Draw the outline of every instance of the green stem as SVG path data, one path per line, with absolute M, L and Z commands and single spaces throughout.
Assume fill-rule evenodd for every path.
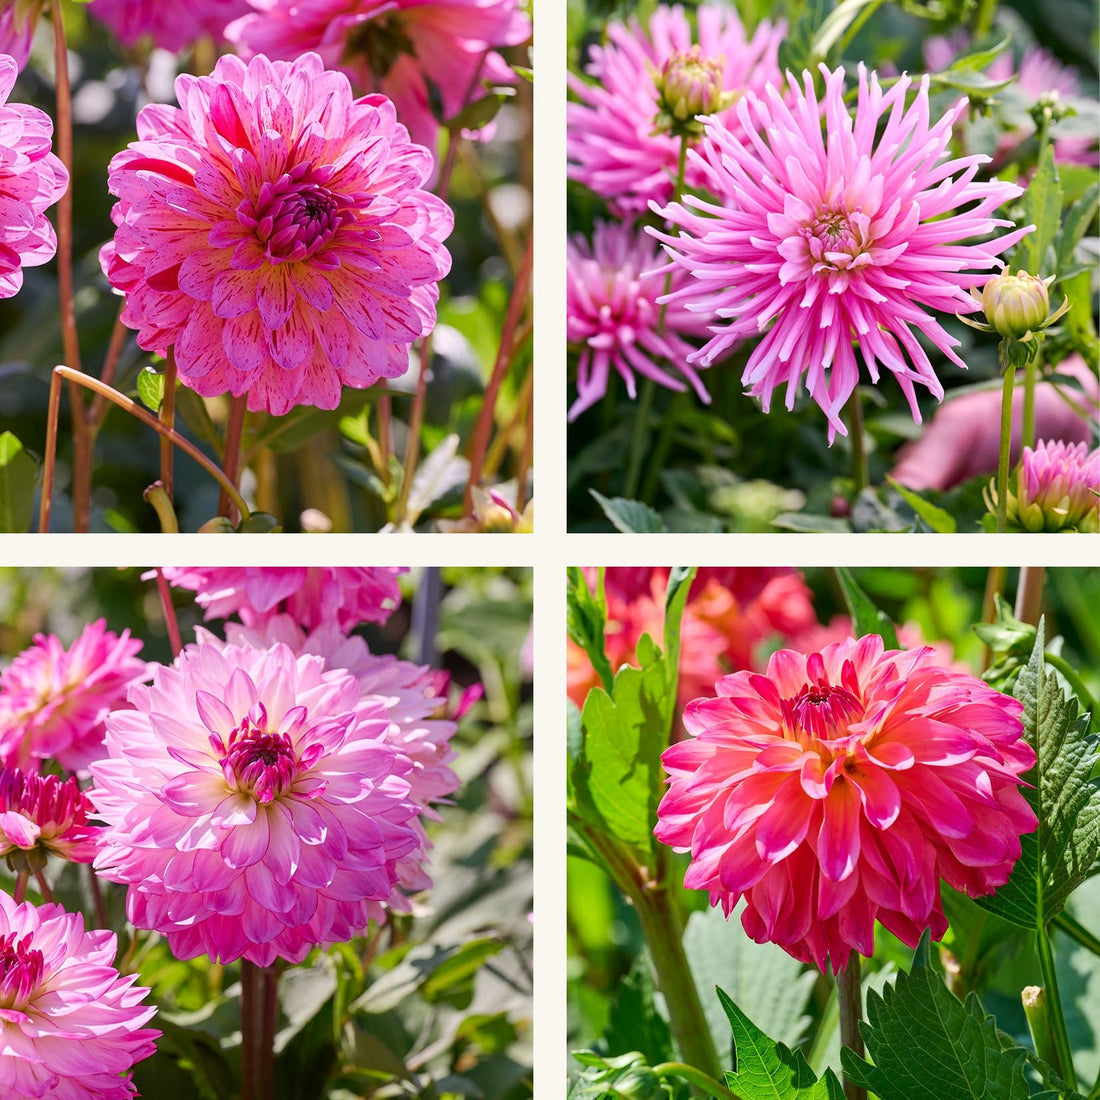
M 676 1076 L 695 1085 L 711 1095 L 722 1100 L 738 1100 L 737 1095 L 714 1079 L 695 1068 L 680 1062 L 665 1062 L 653 1067 L 653 1072 L 659 1077 Z
M 851 23 L 838 44 L 836 56 L 839 60 L 843 58 L 848 47 L 862 28 L 882 4 L 884 0 L 872 0 L 872 2 L 866 5 Z
M 661 430 L 652 453 L 649 469 L 642 485 L 640 500 L 650 500 L 656 490 L 656 483 L 659 472 L 664 466 L 671 448 L 676 429 L 680 422 L 681 414 L 687 404 L 688 395 L 685 391 L 675 395 L 662 420 Z
M 1054 1067 L 1070 1089 L 1075 1090 L 1077 1086 L 1071 1048 L 1062 1007 L 1052 946 L 1046 925 L 1041 925 L 1037 932 L 1037 947 L 1057 1060 Z
M 976 42 L 991 31 L 996 5 L 996 0 L 980 0 L 974 24 L 974 33 L 973 37 Z
M 1096 955 L 1100 957 L 1100 938 L 1084 926 L 1064 910 L 1052 919 L 1052 925 L 1061 932 Z M 1049 655 L 1045 659 L 1050 660 Z
M 857 387 L 852 393 L 847 405 L 852 465 L 852 474 L 854 486 L 853 499 L 869 484 L 868 462 L 865 441 L 864 424 L 861 398 Z
M 861 956 L 853 949 L 844 972 L 836 977 L 840 1023 L 841 1045 L 849 1048 L 862 1059 L 864 1052 L 864 1046 L 859 1024 L 862 1014 L 861 975 Z M 867 1100 L 867 1094 L 865 1090 L 845 1078 L 844 1089 L 846 1100 Z
M 170 498 L 162 481 L 158 480 L 144 490 L 143 497 L 155 510 L 163 533 L 179 534 L 178 521 Z M 171 442 L 162 436 L 162 444 L 166 443 L 171 450 Z
M 1009 357 L 1007 340 L 1002 340 L 1000 347 L 1001 359 L 1004 372 L 1002 399 L 999 455 L 996 492 L 996 533 L 1004 533 L 1007 528 L 1007 505 L 1012 426 L 1012 396 L 1016 367 Z
M 1021 447 L 1035 447 L 1035 395 L 1038 373 L 1039 357 L 1037 353 L 1026 363 L 1025 374 Z
M 643 457 L 656 386 L 652 378 L 646 377 L 643 382 L 635 412 L 635 419 L 630 452 L 630 459 L 623 492 L 624 497 L 631 499 L 635 497 L 640 479 Z
M 1058 1059 L 1045 990 L 1040 987 L 1028 986 L 1021 992 L 1021 1001 L 1036 1054 L 1049 1065 L 1054 1066 Z
M 1044 652 L 1044 661 L 1053 667 L 1067 680 L 1082 703 L 1090 712 L 1093 723 L 1100 719 L 1100 705 L 1092 696 L 1077 670 L 1059 655 L 1048 652 Z

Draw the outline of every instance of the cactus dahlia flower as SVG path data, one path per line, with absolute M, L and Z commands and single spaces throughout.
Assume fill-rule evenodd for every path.
M 408 571 L 407 567 L 380 567 L 165 567 L 162 571 L 171 585 L 194 591 L 207 619 L 224 618 L 237 614 L 245 624 L 259 626 L 275 615 L 286 613 L 307 630 L 333 620 L 341 630 L 349 631 L 366 622 L 384 623 L 402 600 L 397 577 Z
M 226 34 L 245 58 L 256 54 L 292 59 L 307 51 L 316 51 L 330 67 L 343 69 L 362 91 L 381 92 L 394 101 L 400 120 L 409 128 L 414 140 L 435 150 L 440 121 L 456 117 L 470 97 L 477 98 L 481 82 L 514 84 L 514 72 L 494 49 L 526 42 L 532 27 L 518 0 L 250 0 L 252 11 L 231 25 Z M 437 97 L 441 118 L 432 108 Z
M 158 669 L 151 687 L 134 688 L 129 699 L 135 709 L 108 716 L 107 757 L 92 766 L 96 786 L 88 794 L 108 825 L 94 866 L 104 878 L 128 884 L 127 915 L 136 926 L 161 931 L 178 959 L 205 954 L 224 963 L 243 957 L 263 967 L 280 958 L 299 963 L 313 946 L 345 941 L 361 933 L 370 917 L 369 903 L 388 899 L 398 879 L 398 862 L 421 843 L 412 820 L 420 810 L 410 798 L 412 761 L 383 739 L 390 721 L 382 703 L 361 707 L 359 683 L 344 670 L 326 670 L 323 659 L 296 655 L 282 643 L 268 648 L 208 644 L 186 647 L 172 666 Z
M 40 871 L 46 864 L 48 854 L 55 854 L 72 862 L 92 863 L 97 849 L 96 839 L 101 827 L 88 825 L 88 815 L 93 809 L 74 776 L 63 781 L 55 775 L 41 776 L 14 768 L 5 768 L 0 771 L 0 856 L 6 857 L 9 865 L 18 870 Z
M 1019 790 L 1020 775 L 1035 764 L 1035 753 L 1022 738 L 1021 704 L 971 676 L 937 666 L 929 649 L 885 652 L 881 638 L 873 635 L 834 644 L 808 655 L 785 649 L 773 654 L 763 675 L 741 671 L 716 682 L 717 698 L 699 698 L 686 707 L 683 722 L 690 737 L 662 754 L 670 785 L 658 809 L 657 839 L 693 856 L 684 885 L 709 891 L 712 904 L 721 903 L 727 916 L 744 896 L 743 928 L 756 942 L 774 941 L 799 960 L 842 972 L 852 950 L 871 955 L 876 920 L 912 947 L 927 927 L 938 940 L 947 928 L 940 897 L 940 878 L 974 898 L 1005 884 L 1021 851 L 1020 836 L 1037 828 L 1036 817 Z
M 733 109 L 748 140 L 713 118 L 700 145 L 687 156 L 719 202 L 688 196 L 657 211 L 679 231 L 679 236 L 653 230 L 676 264 L 694 274 L 692 283 L 671 293 L 668 301 L 710 318 L 712 339 L 691 358 L 698 366 L 712 363 L 742 339 L 761 336 L 744 369 L 743 382 L 768 411 L 775 388 L 786 385 L 786 406 L 792 409 L 800 381 L 827 415 L 829 439 L 847 432 L 839 414 L 859 381 L 859 356 L 873 382 L 884 367 L 896 377 L 919 424 L 915 382 L 940 399 L 944 394 L 919 335 L 957 366 L 966 367 L 954 350 L 958 343 L 932 314 L 974 311 L 976 304 L 967 292 L 1003 265 L 997 257 L 1033 228 L 1018 229 L 980 243 L 970 243 L 1012 223 L 992 216 L 996 209 L 1022 192 L 1019 186 L 998 181 L 974 182 L 985 155 L 948 159 L 953 124 L 967 108 L 964 98 L 930 126 L 929 79 L 923 77 L 907 110 L 904 101 L 912 82 L 904 75 L 886 92 L 861 64 L 854 113 L 844 104 L 844 69 L 825 70 L 825 95 L 820 105 L 808 71 L 802 87 L 790 74 L 788 103 L 777 86 L 769 85 L 759 96 L 748 91 Z
M 106 629 L 105 619 L 89 624 L 68 650 L 55 635 L 36 635 L 33 646 L 18 655 L 0 675 L 0 765 L 37 768 L 37 762 L 52 757 L 68 771 L 83 771 L 102 750 L 105 715 L 111 710 L 124 705 L 128 687 L 147 677 L 149 665 L 135 656 L 143 646 L 140 640 L 131 638 L 128 629 L 119 636 Z
M 750 40 L 732 6 L 710 3 L 699 7 L 697 37 L 681 5 L 658 7 L 644 28 L 635 16 L 626 23 L 608 24 L 606 45 L 593 47 L 586 71 L 593 83 L 569 75 L 569 87 L 579 101 L 567 105 L 567 151 L 569 175 L 609 201 L 615 211 L 626 214 L 643 213 L 651 200 L 664 203 L 675 197 L 672 193 L 682 139 L 667 121 L 685 113 L 677 108 L 682 100 L 708 114 L 717 106 L 720 118 L 736 137 L 743 136 L 737 114 L 727 104 L 749 90 L 760 94 L 769 82 L 779 83 L 778 50 L 786 26 L 762 20 Z M 689 80 L 695 95 L 683 97 L 675 86 L 684 82 L 684 67 L 696 74 L 714 69 L 720 91 Z M 705 172 L 692 161 L 687 168 L 686 182 L 691 188 L 706 184 Z
M 410 142 L 389 101 L 380 95 L 354 100 L 346 75 L 325 71 L 319 57 L 309 53 L 290 63 L 222 56 L 210 77 L 177 77 L 179 106 L 147 105 L 137 117 L 138 139 L 111 160 L 108 189 L 120 199 L 112 211 L 116 237 L 101 250 L 101 263 L 111 284 L 127 296 L 122 320 L 137 331 L 140 346 L 164 355 L 173 346 L 180 379 L 201 395 L 248 394 L 248 408 L 282 414 L 300 404 L 336 408 L 344 385 L 361 388 L 406 372 L 410 345 L 433 329 L 439 281 L 449 270 L 450 257 L 442 243 L 454 224 L 451 209 L 422 187 L 434 168 L 429 151 Z
M 17 77 L 19 66 L 14 58 L 0 52 L 0 299 L 11 297 L 19 291 L 23 282 L 23 267 L 39 266 L 49 261 L 57 251 L 56 235 L 45 213 L 66 191 L 69 179 L 67 171 L 52 151 L 53 124 L 47 114 L 35 107 L 6 102 Z
M 19 904 L 0 891 L 0 1088 L 0 1095 L 15 1100 L 50 1097 L 59 1100 L 125 1100 L 136 1095 L 129 1072 L 134 1063 L 153 1055 L 160 1031 L 144 1027 L 157 1009 L 140 1003 L 149 990 L 135 986 L 136 975 L 122 977 L 113 965 L 118 945 L 115 934 L 107 930 L 85 930 L 82 914 L 68 914 L 58 905 Z
M 154 45 L 174 53 L 194 44 L 195 40 L 205 34 L 220 41 L 228 23 L 249 10 L 247 0 L 189 0 L 186 4 L 176 5 L 160 0 L 92 0 L 88 9 L 90 13 L 108 25 L 118 40 L 126 46 L 134 46 L 147 36 Z

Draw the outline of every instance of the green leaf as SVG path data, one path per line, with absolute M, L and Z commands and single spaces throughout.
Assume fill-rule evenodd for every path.
M 138 397 L 147 408 L 154 413 L 158 413 L 163 402 L 165 391 L 165 375 L 150 366 L 146 366 L 138 373 L 136 386 Z
M 475 938 L 464 944 L 440 964 L 423 983 L 420 992 L 427 1003 L 446 1003 L 460 1009 L 468 1008 L 473 998 L 475 977 L 485 962 L 500 952 L 505 946 L 503 939 L 493 936 Z
M 594 489 L 590 489 L 590 493 L 594 497 L 608 519 L 618 531 L 625 533 L 665 533 L 667 529 L 659 514 L 651 507 L 643 502 L 619 497 L 608 499 Z
M 13 433 L 5 431 L 0 436 L 0 533 L 26 533 L 31 527 L 34 495 L 39 478 L 39 466 L 26 451 L 19 439 Z
M 581 1075 L 571 1082 L 567 1100 L 655 1100 L 673 1095 L 672 1086 L 661 1079 L 647 1063 L 643 1055 L 636 1051 L 613 1057 L 603 1056 L 587 1049 L 573 1052 L 573 1057 L 586 1068 Z
M 651 967 L 647 959 L 639 956 L 628 975 L 618 987 L 611 1005 L 608 1025 L 602 1037 L 602 1045 L 609 1051 L 627 1050 L 640 1052 L 651 1066 L 674 1060 L 675 1054 L 669 1023 L 659 1014 L 654 1001 L 654 983 Z
M 927 931 L 919 943 L 909 974 L 900 973 L 892 987 L 867 996 L 866 1021 L 859 1026 L 874 1066 L 846 1047 L 841 1051 L 845 1076 L 856 1085 L 872 1091 L 883 1100 L 1028 1100 L 1029 1088 L 1024 1073 L 1027 1052 L 998 1030 L 994 1018 L 987 1014 L 973 992 L 963 1004 L 948 990 L 939 974 L 930 969 L 930 940 Z
M 743 1100 L 843 1100 L 843 1088 L 830 1068 L 819 1080 L 800 1051 L 792 1051 L 786 1046 L 771 1039 L 746 1016 L 721 988 L 716 988 L 717 995 L 729 1021 L 735 1050 L 735 1071 L 726 1073 L 726 1084 Z
M 572 566 L 567 568 L 567 627 L 569 638 L 584 649 L 606 689 L 610 691 L 613 681 L 613 673 L 605 651 L 606 607 L 603 583 L 603 572 L 601 568 L 596 594 L 591 593 L 581 568 Z
M 872 3 L 877 7 L 878 0 L 843 0 L 830 12 L 821 24 L 813 40 L 811 48 L 813 57 L 822 59 L 826 58 L 833 46 L 839 41 L 862 10 Z
M 916 492 L 904 486 L 888 475 L 886 479 L 890 485 L 928 525 L 934 531 L 938 533 L 954 533 L 958 530 L 956 521 L 950 513 L 926 500 Z
M 878 634 L 883 640 L 885 646 L 888 650 L 900 648 L 895 629 L 889 617 L 876 606 L 857 584 L 850 571 L 845 568 L 838 568 L 837 572 L 852 619 L 853 633 L 858 637 L 870 634 Z
M 677 566 L 671 569 L 666 590 L 663 638 L 666 675 L 666 702 L 671 708 L 665 717 L 664 728 L 671 729 L 677 696 L 681 634 L 681 621 L 696 569 L 692 567 Z
M 1068 207 L 1064 214 L 1061 227 L 1055 237 L 1056 269 L 1060 276 L 1074 263 L 1076 248 L 1100 207 L 1100 183 L 1093 183 L 1080 198 Z
M 772 521 L 773 526 L 782 529 L 807 533 L 851 533 L 852 527 L 849 521 L 841 518 L 816 514 L 787 512 L 776 516 Z
M 1024 237 L 1015 248 L 1006 269 L 1022 270 L 1038 277 L 1048 273 L 1047 250 L 1053 243 L 1061 222 L 1062 191 L 1058 180 L 1052 141 L 1044 149 L 1037 168 L 1028 186 L 1024 199 L 1024 224 L 1034 224 L 1035 230 Z
M 1088 716 L 1078 717 L 1078 700 L 1065 694 L 1055 673 L 1046 671 L 1044 656 L 1044 625 L 1041 619 L 1030 658 L 1018 677 L 1016 696 L 1024 705 L 1024 735 L 1036 752 L 1037 765 L 1021 777 L 1030 785 L 1021 791 L 1039 818 L 1038 830 L 1021 838 L 1022 853 L 1008 882 L 990 897 L 976 899 L 979 905 L 1023 927 L 1036 928 L 1046 924 L 1063 909 L 1067 898 L 1087 877 L 1100 852 L 1100 778 L 1090 778 L 1097 759 L 1098 736 L 1088 735 Z
M 1061 322 L 1064 326 L 1074 348 L 1081 354 L 1092 371 L 1096 371 L 1100 365 L 1100 345 L 1092 315 L 1091 271 L 1085 270 L 1063 281 L 1059 286 L 1071 303 L 1070 309 Z

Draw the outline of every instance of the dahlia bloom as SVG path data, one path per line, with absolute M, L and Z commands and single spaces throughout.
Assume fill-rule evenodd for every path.
M 66 771 L 83 771 L 102 751 L 105 715 L 111 710 L 125 705 L 127 688 L 148 676 L 148 664 L 136 657 L 143 644 L 126 630 L 120 636 L 108 630 L 102 618 L 87 626 L 68 650 L 55 635 L 36 635 L 32 646 L 17 656 L 0 675 L 0 766 L 37 767 L 37 761 L 53 757 Z
M 689 360 L 695 348 L 681 337 L 705 333 L 705 325 L 680 305 L 670 305 L 665 312 L 663 333 L 659 331 L 661 307 L 656 303 L 665 286 L 665 274 L 653 270 L 659 263 L 659 250 L 646 237 L 624 224 L 597 222 L 591 246 L 579 234 L 567 243 L 567 340 L 580 347 L 577 377 L 578 396 L 568 412 L 570 421 L 605 395 L 612 368 L 622 377 L 631 400 L 637 398 L 635 371 L 672 390 L 685 391 L 685 383 L 655 363 L 662 359 L 686 378 L 704 404 L 711 400 Z M 681 271 L 674 278 L 673 287 L 684 286 L 689 277 Z
M 153 1055 L 160 1031 L 144 1027 L 157 1009 L 140 1003 L 149 990 L 135 986 L 137 975 L 121 976 L 114 966 L 117 938 L 109 930 L 85 930 L 82 914 L 68 914 L 58 905 L 19 904 L 0 891 L 0 1048 L 0 1094 L 13 1100 L 50 1097 L 59 1100 L 123 1100 L 136 1095 L 129 1072 L 134 1063 Z
M 111 159 L 108 189 L 120 199 L 112 211 L 117 233 L 101 252 L 101 264 L 111 284 L 127 296 L 122 316 L 144 349 L 164 354 L 173 346 L 180 379 L 201 395 L 248 394 L 248 408 L 282 414 L 300 404 L 336 408 L 344 385 L 361 388 L 406 372 L 410 345 L 433 329 L 439 281 L 449 270 L 450 258 L 443 244 L 453 225 L 453 214 L 444 201 L 422 189 L 434 166 L 428 150 L 411 143 L 390 102 L 379 95 L 354 100 L 346 76 L 324 70 L 321 59 L 310 53 L 290 63 L 222 56 L 210 77 L 177 77 L 178 107 L 150 104 L 137 119 L 138 140 Z
M 0 3 L 0 54 L 9 54 L 20 70 L 26 65 L 29 58 L 36 26 L 41 13 L 41 0 L 10 0 L 6 3 Z
M 762 94 L 767 83 L 779 83 L 778 48 L 786 32 L 785 24 L 762 20 L 749 40 L 734 8 L 724 4 L 703 4 L 698 10 L 698 38 L 680 5 L 658 7 L 645 28 L 635 16 L 626 23 L 608 24 L 606 45 L 593 47 L 586 71 L 593 83 L 569 74 L 569 87 L 579 101 L 566 105 L 568 174 L 607 200 L 618 214 L 642 214 L 651 200 L 663 203 L 672 200 L 681 140 L 658 122 L 663 109 L 660 77 L 675 60 L 691 58 L 701 63 L 710 62 L 721 70 L 721 88 L 737 97 L 750 91 Z M 745 137 L 738 114 L 730 107 L 717 115 L 738 140 Z M 685 180 L 689 187 L 706 186 L 706 173 L 696 162 L 689 163 Z
M 51 150 L 53 127 L 49 116 L 33 106 L 7 103 L 19 70 L 19 65 L 13 57 L 0 53 L 0 299 L 13 297 L 23 285 L 23 267 L 39 266 L 49 261 L 57 251 L 56 235 L 44 211 L 59 200 L 68 187 L 68 172 Z
M 1016 528 L 1033 532 L 1081 531 L 1095 533 L 1100 530 L 1100 447 L 1089 451 L 1085 443 L 1069 444 L 1059 441 L 1040 441 L 1033 448 L 1025 447 L 1016 474 L 1014 487 L 1010 478 L 1007 509 L 1009 523 Z M 990 488 L 991 510 L 995 510 L 995 489 Z
M 62 781 L 55 775 L 41 776 L 14 768 L 0 769 L 0 853 L 15 869 L 42 870 L 50 853 L 73 862 L 92 863 L 97 850 L 96 838 L 101 829 L 86 822 L 92 806 L 74 776 Z
M 94 866 L 106 879 L 128 884 L 127 913 L 134 925 L 164 933 L 177 959 L 205 954 L 224 963 L 243 957 L 263 967 L 280 958 L 299 963 L 312 947 L 346 941 L 362 932 L 369 917 L 368 903 L 388 899 L 398 878 L 397 863 L 421 842 L 412 822 L 419 809 L 409 797 L 412 761 L 383 740 L 390 721 L 383 704 L 361 706 L 358 681 L 342 670 L 326 671 L 323 659 L 296 655 L 282 643 L 264 650 L 247 646 L 187 646 L 171 666 L 158 669 L 151 687 L 136 687 L 129 697 L 134 708 L 108 717 L 107 757 L 92 766 L 96 786 L 88 794 L 108 825 Z
M 967 109 L 962 99 L 930 128 L 927 76 L 907 111 L 903 99 L 912 82 L 904 75 L 885 93 L 861 64 L 854 121 L 844 102 L 844 70 L 824 70 L 827 91 L 820 106 L 808 71 L 802 87 L 789 75 L 790 105 L 773 85 L 759 96 L 747 92 L 734 109 L 749 140 L 737 136 L 717 120 L 709 121 L 702 145 L 687 154 L 721 202 L 688 197 L 657 211 L 680 231 L 678 237 L 653 230 L 676 264 L 693 273 L 693 283 L 670 294 L 669 301 L 710 318 L 712 339 L 691 358 L 695 364 L 709 365 L 742 339 L 764 334 L 747 361 L 742 380 L 768 411 L 775 388 L 785 384 L 787 409 L 793 408 L 800 378 L 828 418 L 829 440 L 847 431 L 839 415 L 860 379 L 854 341 L 872 381 L 878 382 L 880 366 L 892 371 L 920 423 L 914 383 L 921 383 L 940 400 L 944 391 L 916 334 L 924 335 L 949 361 L 966 368 L 954 349 L 959 344 L 929 312 L 971 312 L 977 307 L 968 292 L 1002 264 L 997 257 L 1033 228 L 1015 230 L 979 245 L 962 243 L 1012 223 L 991 216 L 996 208 L 1022 193 L 1013 183 L 973 181 L 985 156 L 974 155 L 947 160 L 953 122 Z
M 341 630 L 348 631 L 365 622 L 384 623 L 402 600 L 397 579 L 408 567 L 165 567 L 162 571 L 169 584 L 196 592 L 196 601 L 204 610 L 206 619 L 226 618 L 237 614 L 245 624 L 260 626 L 275 615 L 286 613 L 307 630 L 333 620 Z
M 752 940 L 777 943 L 796 959 L 842 972 L 852 950 L 871 955 L 876 919 L 911 947 L 929 927 L 937 940 L 946 930 L 938 880 L 976 898 L 1005 884 L 1021 851 L 1020 836 L 1037 828 L 1035 815 L 1020 792 L 1020 775 L 1035 764 L 1035 753 L 1022 738 L 1022 704 L 972 677 L 937 666 L 928 649 L 885 652 L 879 636 L 840 642 L 808 655 L 787 649 L 771 655 L 765 675 L 741 671 L 716 682 L 717 698 L 699 698 L 687 706 L 683 720 L 690 737 L 666 750 L 662 758 L 671 780 L 658 809 L 657 839 L 692 855 L 684 886 L 709 890 L 712 905 L 720 902 L 727 917 L 742 896 L 746 901 L 741 923 Z
M 250 0 L 252 11 L 231 25 L 226 34 L 245 58 L 258 54 L 292 59 L 307 51 L 316 51 L 330 68 L 342 68 L 363 91 L 380 92 L 394 101 L 398 115 L 417 142 L 435 150 L 440 122 L 432 108 L 433 95 L 439 97 L 444 121 L 456 116 L 483 83 L 514 84 L 514 73 L 494 48 L 523 44 L 531 35 L 531 25 L 518 0 Z
M 156 46 L 174 53 L 193 45 L 196 39 L 208 35 L 217 40 L 223 39 L 226 25 L 249 10 L 248 0 L 190 0 L 184 5 L 165 4 L 163 0 L 92 0 L 88 9 L 90 13 L 105 23 L 120 42 L 132 47 L 147 37 Z

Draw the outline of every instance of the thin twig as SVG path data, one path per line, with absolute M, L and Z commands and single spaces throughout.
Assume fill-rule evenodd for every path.
M 100 378 L 106 385 L 112 385 L 129 330 L 122 320 L 122 312 L 125 307 L 125 301 L 123 301 L 115 320 Z M 97 432 L 106 416 L 110 406 L 103 396 L 96 393 L 93 397 L 88 413 L 88 421 L 93 432 Z
M 156 584 L 172 652 L 173 657 L 177 657 L 182 649 L 182 640 L 170 588 L 162 569 L 158 567 L 155 571 Z
M 169 346 L 164 375 L 164 391 L 159 412 L 159 420 L 169 430 L 174 428 L 177 369 L 174 353 L 174 347 Z M 174 471 L 173 467 L 174 451 L 170 438 L 162 435 L 160 442 L 160 480 L 170 505 L 174 497 Z
M 526 428 L 517 474 L 516 511 L 522 513 L 527 501 L 528 478 L 533 454 L 533 388 L 529 388 L 527 397 L 525 422 Z
M 56 369 L 51 376 L 47 412 L 47 429 L 40 501 L 39 533 L 49 532 L 51 506 L 56 464 L 58 426 L 60 406 L 61 376 Z
M 226 432 L 224 454 L 222 467 L 226 480 L 236 488 L 239 484 L 241 464 L 241 444 L 247 401 L 246 395 L 232 396 Z M 234 523 L 238 517 L 232 515 L 231 503 L 228 493 L 223 489 L 218 502 L 218 514 L 227 517 Z

